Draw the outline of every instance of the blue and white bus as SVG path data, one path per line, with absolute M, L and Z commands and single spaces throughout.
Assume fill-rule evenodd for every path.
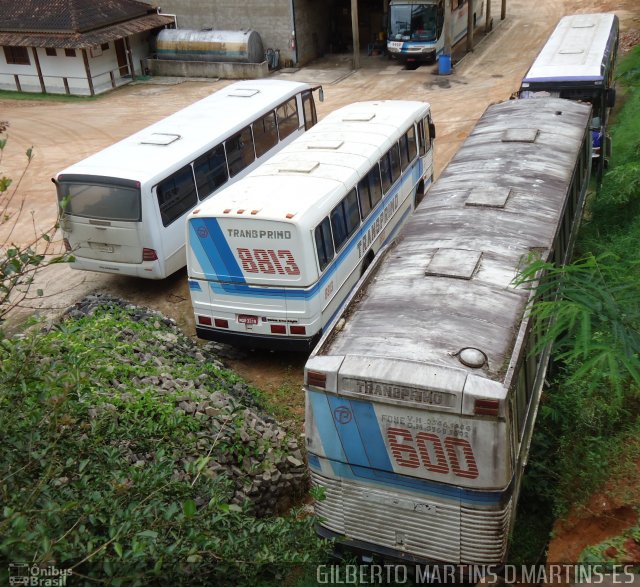
M 523 79 L 519 92 L 519 98 L 557 97 L 588 102 L 593 106 L 593 116 L 591 124 L 593 149 L 592 157 L 599 176 L 606 166 L 611 147 L 607 131 L 610 111 L 615 102 L 614 74 L 619 40 L 619 19 L 614 13 L 595 13 L 564 16 L 559 22 Z
M 319 534 L 366 556 L 423 564 L 499 565 L 504 563 L 549 358 L 550 345 L 539 345 L 540 327 L 526 310 L 536 287 L 516 285 L 515 278 L 534 250 L 543 261 L 562 265 L 570 259 L 584 205 L 590 177 L 590 105 L 550 97 L 544 100 L 511 100 L 489 107 L 395 240 L 380 252 L 314 349 L 305 366 L 305 438 L 312 483 L 325 497 L 315 503 Z
M 253 347 L 309 351 L 382 245 L 394 236 L 432 184 L 434 128 L 428 103 L 413 101 L 378 101 L 355 103 L 335 111 L 252 173 L 194 210 L 187 220 L 187 269 L 198 337 Z
M 389 17 L 387 41 L 387 51 L 391 57 L 405 63 L 422 62 L 435 62 L 443 52 L 445 33 L 444 27 L 445 11 L 445 0 L 389 0 Z M 451 17 L 451 38 L 453 46 L 467 36 L 469 0 L 452 0 Z M 484 0 L 476 0 L 474 4 L 473 27 L 484 14 Z

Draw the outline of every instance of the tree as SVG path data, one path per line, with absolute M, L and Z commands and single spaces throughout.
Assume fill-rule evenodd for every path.
M 18 220 L 25 211 L 26 195 L 20 192 L 20 185 L 28 170 L 33 157 L 33 147 L 26 150 L 26 165 L 15 183 L 0 170 L 0 226 L 4 234 L 0 241 L 0 326 L 10 311 L 30 297 L 34 278 L 37 271 L 51 264 L 67 261 L 67 254 L 55 255 L 52 239 L 58 227 L 57 223 L 46 231 L 38 233 L 34 222 L 32 239 L 26 244 L 14 243 L 13 233 Z M 8 140 L 7 131 L 10 123 L 0 120 L 0 165 Z M 42 290 L 37 290 L 35 295 L 42 296 Z

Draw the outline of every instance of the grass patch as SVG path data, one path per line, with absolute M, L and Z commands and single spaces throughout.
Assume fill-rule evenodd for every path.
M 93 96 L 81 96 L 61 94 L 45 93 L 37 93 L 12 91 L 0 90 L 0 100 L 4 99 L 20 101 L 39 101 L 62 102 L 79 102 L 94 101 L 100 97 L 99 95 Z

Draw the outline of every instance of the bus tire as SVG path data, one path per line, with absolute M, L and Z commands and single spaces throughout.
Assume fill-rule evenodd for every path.
M 360 277 L 361 276 L 362 277 L 368 268 L 371 264 L 373 260 L 375 255 L 373 251 L 369 251 L 366 256 L 362 264 Z
M 416 189 L 415 196 L 415 206 L 413 207 L 417 207 L 422 201 L 425 195 L 424 185 L 424 181 L 421 180 Z

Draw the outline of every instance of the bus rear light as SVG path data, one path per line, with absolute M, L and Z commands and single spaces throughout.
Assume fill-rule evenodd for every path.
M 302 335 L 306 334 L 306 327 L 304 326 L 295 326 L 295 325 L 290 327 L 290 333 L 293 334 L 298 335 Z
M 476 399 L 474 406 L 474 415 L 483 415 L 498 416 L 500 403 L 498 399 Z
M 68 252 L 72 251 L 72 248 L 68 239 L 64 237 L 63 241 L 65 249 Z
M 307 371 L 306 376 L 307 385 L 322 388 L 326 388 L 326 373 L 317 372 L 313 371 Z
M 155 250 L 153 249 L 147 248 L 143 248 L 143 261 L 154 261 L 158 260 L 158 256 Z
M 271 333 L 276 334 L 286 334 L 286 326 L 282 325 L 272 324 L 270 328 L 271 329 Z
M 228 320 L 216 318 L 214 321 L 214 325 L 219 328 L 228 328 L 229 326 Z
M 203 316 L 197 315 L 197 320 L 199 324 L 207 326 L 211 326 L 212 325 L 212 321 L 211 317 L 207 316 Z

